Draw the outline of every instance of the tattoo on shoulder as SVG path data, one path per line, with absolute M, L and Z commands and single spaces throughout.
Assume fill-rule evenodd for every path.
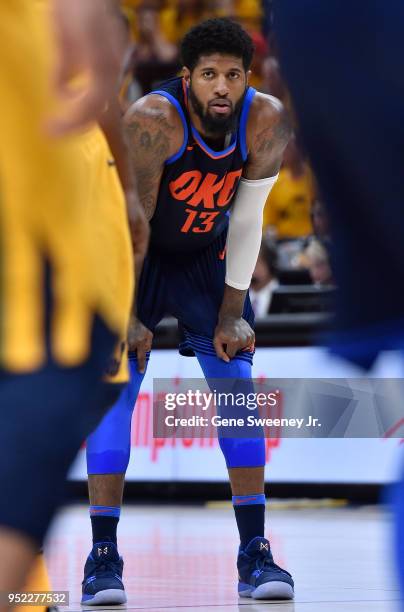
M 157 130 L 151 129 L 144 125 L 139 121 L 133 121 L 128 127 L 130 135 L 132 139 L 132 155 L 136 160 L 136 157 L 146 153 L 147 154 L 153 153 L 153 157 L 155 158 L 164 160 L 166 155 L 169 150 L 169 138 L 163 130 L 159 129 Z
M 175 126 L 170 123 L 166 115 L 161 109 L 154 108 L 136 109 L 127 118 L 126 122 L 130 145 L 132 162 L 134 166 L 140 199 L 149 221 L 153 216 L 157 200 L 159 184 L 165 161 L 170 155 L 170 146 L 172 137 L 176 130 Z
M 273 124 L 259 130 L 254 139 L 249 160 L 245 169 L 244 176 L 253 180 L 272 176 L 278 172 L 281 164 L 284 150 L 291 136 L 291 128 L 287 114 L 282 112 Z
M 272 126 L 266 128 L 257 134 L 256 139 L 256 152 L 259 154 L 266 154 L 270 152 L 274 149 L 286 145 L 291 135 L 291 127 L 286 114 L 282 113 L 278 121 Z

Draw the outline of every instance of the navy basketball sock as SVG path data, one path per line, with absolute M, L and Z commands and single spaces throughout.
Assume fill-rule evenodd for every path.
M 240 536 L 241 548 L 243 549 L 248 545 L 250 541 L 256 537 L 264 537 L 265 509 L 265 494 L 250 494 L 252 495 L 233 496 L 232 499 L 236 520 Z
M 90 514 L 92 529 L 93 544 L 100 542 L 107 542 L 109 541 L 117 545 L 117 527 L 120 515 L 120 507 L 98 506 L 90 506 Z

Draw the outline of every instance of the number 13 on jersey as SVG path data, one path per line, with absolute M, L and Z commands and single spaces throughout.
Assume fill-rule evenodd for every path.
M 185 211 L 188 216 L 184 224 L 181 229 L 181 233 L 187 233 L 191 231 L 195 233 L 205 233 L 209 232 L 213 229 L 214 225 L 214 221 L 217 216 L 220 212 L 201 212 L 187 208 Z

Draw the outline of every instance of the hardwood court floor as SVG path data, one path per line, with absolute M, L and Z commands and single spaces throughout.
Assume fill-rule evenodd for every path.
M 263 612 L 266 608 L 271 612 L 393 612 L 399 610 L 399 597 L 390 558 L 390 536 L 388 518 L 376 507 L 358 508 L 283 509 L 268 511 L 267 526 L 276 562 L 290 571 L 295 579 L 296 595 L 294 602 L 270 603 L 241 600 L 237 597 L 235 560 L 237 539 L 231 506 L 215 508 L 178 506 L 126 506 L 119 527 L 120 552 L 125 560 L 124 579 L 128 597 L 127 609 L 169 612 L 234 612 Z M 70 611 L 80 611 L 80 588 L 83 564 L 90 548 L 90 523 L 86 506 L 73 506 L 64 510 L 55 522 L 46 550 L 53 589 L 70 591 Z

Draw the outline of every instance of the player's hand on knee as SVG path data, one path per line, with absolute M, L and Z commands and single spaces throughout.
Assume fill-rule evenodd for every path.
M 129 325 L 128 334 L 128 347 L 129 351 L 135 352 L 137 356 L 138 370 L 141 374 L 145 372 L 146 366 L 147 353 L 151 350 L 153 337 L 153 333 L 147 328 L 136 318 L 132 318 Z
M 226 362 L 228 362 L 235 356 L 237 352 L 246 348 L 254 344 L 255 338 L 254 332 L 248 323 L 243 318 L 239 318 L 227 316 L 222 318 L 219 322 L 216 328 L 213 341 L 217 356 Z

